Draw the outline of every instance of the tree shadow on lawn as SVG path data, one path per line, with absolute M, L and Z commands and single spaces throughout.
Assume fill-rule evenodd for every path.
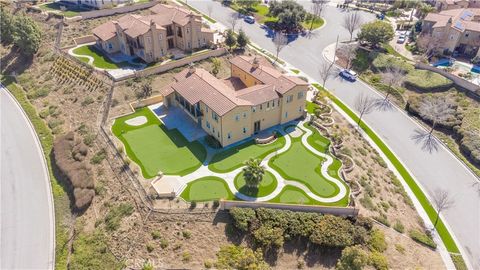
M 257 187 L 249 187 L 246 185 L 245 185 L 239 189 L 239 192 L 245 195 L 252 197 L 257 197 L 259 190 L 259 188 Z

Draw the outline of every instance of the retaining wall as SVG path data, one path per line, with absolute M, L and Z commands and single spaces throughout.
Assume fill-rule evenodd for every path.
M 234 201 L 220 200 L 220 210 L 228 210 L 233 207 L 254 208 L 252 209 L 263 208 L 267 208 L 289 210 L 293 211 L 308 212 L 313 212 L 325 214 L 329 214 L 339 216 L 350 217 L 354 217 L 358 216 L 359 210 L 358 208 L 346 207 L 335 207 L 323 206 L 307 205 L 287 204 L 260 202 Z
M 134 111 L 139 108 L 148 106 L 154 104 L 159 103 L 163 101 L 163 95 L 156 95 L 158 96 L 153 96 L 149 98 L 144 99 L 139 101 L 132 102 L 131 101 L 130 106 L 133 112 Z
M 79 14 L 82 18 L 83 20 L 85 19 L 89 19 L 108 16 L 119 14 L 127 13 L 139 10 L 147 9 L 159 3 L 157 1 L 153 1 L 151 2 L 145 3 L 132 5 L 128 5 L 116 8 L 97 10 L 82 12 Z
M 95 37 L 92 35 L 89 35 L 81 37 L 77 38 L 74 38 L 74 42 L 77 46 L 80 45 L 88 43 L 91 43 L 96 41 Z

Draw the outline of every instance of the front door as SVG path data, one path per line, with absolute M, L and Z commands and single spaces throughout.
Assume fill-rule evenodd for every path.
M 255 123 L 254 121 L 254 133 L 258 133 L 260 130 L 260 121 L 256 121 Z
M 170 49 L 174 48 L 174 43 L 173 38 L 169 39 L 168 39 L 167 43 L 168 41 L 168 49 Z

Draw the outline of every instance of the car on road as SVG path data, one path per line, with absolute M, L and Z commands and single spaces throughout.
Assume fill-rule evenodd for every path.
M 356 81 L 358 75 L 357 74 L 357 73 L 352 70 L 346 69 L 344 69 L 340 71 L 340 76 L 348 80 L 352 81 Z
M 244 16 L 244 21 L 250 24 L 254 24 L 255 22 L 255 18 L 252 16 L 246 16 L 245 18 Z
M 399 44 L 403 44 L 406 40 L 406 36 L 404 35 L 400 35 L 398 39 L 397 40 L 398 45 Z

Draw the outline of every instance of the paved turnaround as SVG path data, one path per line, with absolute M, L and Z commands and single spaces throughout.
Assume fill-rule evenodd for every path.
M 420 126 L 400 109 L 396 108 L 390 111 L 376 111 L 364 117 L 365 122 L 374 130 L 406 166 L 426 192 L 428 197 L 432 197 L 436 189 L 441 188 L 448 190 L 454 198 L 455 206 L 443 212 L 443 217 L 471 265 L 475 269 L 480 269 L 480 186 L 478 178 L 472 173 L 445 147 L 441 147 L 438 151 L 431 154 L 422 150 L 420 146 L 411 140 L 411 136 Z M 325 60 L 322 54 L 325 47 L 335 42 L 339 34 L 340 41 L 349 39 L 349 34 L 341 25 L 345 11 L 329 5 L 323 13 L 326 23 L 323 28 L 316 30 L 308 37 L 301 37 L 292 42 L 281 51 L 280 57 L 318 81 L 321 81 L 318 72 L 318 65 Z M 332 91 L 342 101 L 353 109 L 356 96 L 361 93 L 371 96 L 378 97 L 378 93 L 373 89 L 360 81 L 353 83 L 347 82 L 337 77 L 327 81 L 326 87 Z M 208 5 L 212 6 L 211 17 L 225 25 L 230 26 L 229 19 L 233 10 L 223 6 L 219 2 L 191 0 L 187 3 L 208 15 Z M 235 26 L 236 30 L 242 28 L 252 41 L 268 51 L 275 53 L 274 45 L 263 29 L 257 24 L 250 25 L 241 21 Z M 374 15 L 362 12 L 363 22 L 374 20 Z M 297 1 L 310 10 L 311 1 Z
M 1 177 L 0 189 L 1 193 L 0 232 L 0 269 L 54 269 L 54 219 L 51 189 L 48 172 L 40 143 L 31 124 L 22 109 L 7 90 L 0 84 L 0 149 Z

